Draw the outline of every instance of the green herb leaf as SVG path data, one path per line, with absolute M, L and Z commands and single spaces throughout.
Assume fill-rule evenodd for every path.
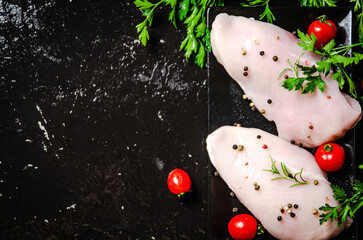
M 195 58 L 195 60 L 196 64 L 202 68 L 204 66 L 206 57 L 206 51 L 203 45 L 203 44 L 200 43 L 199 45 L 199 49 L 198 53 Z
M 354 217 L 355 213 L 363 206 L 363 183 L 357 179 L 353 185 L 353 191 L 352 197 L 348 197 L 343 189 L 335 185 L 331 185 L 334 193 L 333 198 L 340 202 L 340 205 L 333 207 L 326 203 L 325 205 L 318 208 L 322 211 L 326 212 L 320 215 L 320 224 L 322 224 L 330 219 L 333 221 L 338 220 L 338 227 L 341 227 L 346 220 L 346 216 Z
M 343 189 L 336 185 L 331 185 L 332 190 L 333 188 L 334 195 L 334 199 L 338 201 L 344 201 L 346 199 L 346 195 L 344 189 Z
M 297 28 L 297 32 L 299 39 L 303 42 L 298 42 L 298 45 L 304 49 L 302 50 L 312 51 L 313 53 L 315 45 L 317 39 L 313 32 L 311 36 L 311 37 L 307 34 L 304 33 L 298 29 Z
M 182 0 L 179 4 L 179 10 L 178 12 L 179 20 L 182 21 L 185 19 L 189 10 L 189 8 L 190 0 Z
M 154 5 L 154 4 L 146 0 L 137 0 L 135 1 L 134 2 L 135 6 L 141 10 L 144 10 L 152 8 Z
M 277 177 L 270 180 L 272 181 L 281 179 L 285 179 L 296 182 L 296 183 L 290 186 L 290 188 L 296 186 L 305 184 L 309 184 L 309 182 L 304 180 L 302 177 L 302 175 L 303 169 L 302 169 L 297 173 L 293 175 L 290 172 L 287 168 L 285 164 L 286 163 L 281 162 L 281 168 L 283 172 L 283 174 L 282 175 L 275 165 L 276 161 L 275 160 L 274 162 L 271 156 L 269 156 L 272 164 L 271 167 L 271 169 L 263 169 L 263 171 L 271 172 L 273 176 L 275 174 L 280 175 L 280 177 Z M 299 175 L 301 180 L 299 180 L 295 177 L 298 175 Z
M 336 7 L 336 2 L 338 1 L 332 0 L 300 0 L 300 2 L 301 6 L 312 7 L 318 7 L 316 8 L 323 7 L 327 7 L 325 6 L 332 7 Z
M 271 10 L 269 6 L 269 1 L 271 0 L 247 0 L 247 3 L 241 3 L 241 6 L 244 7 L 260 7 L 264 6 L 265 8 L 261 15 L 260 13 L 259 20 L 263 20 L 266 17 L 267 22 L 272 23 L 276 20 L 276 19 Z

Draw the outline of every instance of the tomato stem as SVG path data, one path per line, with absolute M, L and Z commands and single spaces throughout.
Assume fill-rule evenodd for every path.
M 333 149 L 333 147 L 329 144 L 325 144 L 324 148 L 327 152 L 331 152 Z
M 317 20 L 318 20 L 322 23 L 326 21 L 326 15 L 322 15 L 318 17 Z

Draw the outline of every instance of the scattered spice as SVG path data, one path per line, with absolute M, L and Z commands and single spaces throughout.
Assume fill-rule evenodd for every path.
M 285 209 L 287 211 L 290 209 L 286 206 Z
M 287 79 L 290 77 L 288 75 L 284 75 L 284 78 Z
M 283 208 L 280 204 L 279 209 L 283 209 Z
M 235 196 L 234 192 L 230 192 L 230 196 L 233 197 Z
M 242 151 L 244 148 L 244 146 L 242 145 L 238 145 L 237 149 L 238 151 Z
M 272 102 L 271 98 L 270 100 L 269 98 L 267 101 L 268 104 L 271 104 Z
M 292 34 L 295 35 L 296 35 L 296 31 L 293 31 Z
M 261 135 L 257 135 L 257 139 L 260 139 L 261 137 Z
M 286 211 L 288 212 L 286 213 L 291 214 L 292 213 L 290 209 Z
M 280 212 L 283 213 L 286 211 L 283 209 L 281 209 Z
M 329 95 L 328 94 L 327 99 L 331 99 L 331 96 Z
M 277 218 L 278 221 L 281 221 L 282 219 L 281 215 L 280 217 L 279 215 Z
M 290 141 L 291 144 L 295 144 L 295 141 L 293 140 Z
M 248 162 L 243 163 L 247 166 L 248 164 Z
M 263 149 L 267 149 L 268 147 L 265 143 L 262 147 Z
M 254 107 L 255 106 L 253 102 L 252 101 L 249 105 L 250 107 Z
M 299 206 L 296 204 L 294 204 L 294 207 L 296 210 Z
M 313 125 L 309 125 L 309 129 L 313 129 Z
M 291 208 L 292 206 L 292 204 L 290 202 L 287 206 L 289 207 L 287 208 Z
M 314 185 L 318 185 L 319 183 L 319 181 L 318 180 L 314 180 Z
M 257 39 L 253 42 L 257 45 L 259 43 Z
M 214 176 L 217 176 L 215 177 L 219 176 L 219 172 L 217 171 L 215 171 L 214 174 Z
M 312 213 L 315 215 L 318 214 L 318 210 L 317 209 L 313 209 Z
M 244 71 L 248 71 L 248 67 L 246 65 L 244 68 Z
M 260 55 L 262 56 L 266 53 L 264 51 L 260 51 Z
M 299 142 L 298 147 L 302 147 L 303 146 L 301 142 L 300 144 Z
M 238 210 L 237 206 L 236 208 L 235 206 L 232 210 L 232 212 L 236 213 Z
M 273 61 L 277 62 L 275 61 L 278 61 L 278 57 L 277 56 L 273 56 L 272 60 L 273 58 Z
M 277 41 L 279 38 L 279 36 L 276 36 Z
M 231 147 L 236 150 L 238 146 L 235 144 Z
M 293 218 L 297 215 L 296 214 L 292 212 L 290 215 L 291 218 Z
M 244 48 L 242 48 L 241 51 L 242 51 L 242 55 L 246 55 L 247 53 L 246 49 L 245 51 Z
M 290 172 L 288 175 L 289 178 L 293 178 L 293 176 Z M 291 204 L 289 204 L 290 206 L 288 207 L 291 207 Z
M 257 108 L 253 106 L 251 109 L 253 111 L 257 110 L 255 109 Z
M 310 138 L 310 135 L 306 135 L 307 138 Z
M 248 99 L 247 95 L 244 94 L 243 97 L 244 100 Z
M 265 114 L 265 110 L 263 109 L 261 110 L 260 111 L 261 114 Z
M 248 76 L 248 72 L 244 72 L 243 74 L 244 76 Z
M 240 125 L 239 123 L 235 126 L 240 127 L 241 127 L 241 123 Z
M 260 187 L 259 185 L 256 185 L 254 189 L 257 191 L 261 188 Z

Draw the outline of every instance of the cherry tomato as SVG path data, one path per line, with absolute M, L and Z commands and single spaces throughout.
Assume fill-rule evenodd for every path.
M 170 191 L 174 194 L 181 195 L 190 190 L 191 186 L 191 180 L 189 176 L 184 170 L 180 169 L 174 169 L 174 170 L 170 172 L 167 180 L 167 184 Z
M 328 143 L 320 146 L 318 148 L 315 154 L 315 158 L 317 163 L 322 170 L 328 172 L 333 172 L 338 170 L 343 166 L 345 158 L 345 153 L 343 148 L 339 145 L 335 143 Z
M 330 41 L 335 38 L 337 31 L 336 25 L 330 20 L 325 20 L 326 16 L 324 15 L 317 18 L 320 20 L 316 20 L 311 23 L 308 29 L 308 34 L 311 38 L 311 35 L 313 32 L 317 39 L 315 46 L 316 49 L 320 49 Z
M 228 230 L 233 239 L 240 240 L 251 240 L 255 237 L 257 230 L 257 223 L 256 219 L 252 216 L 247 214 L 241 214 L 234 216 L 230 221 L 228 225 Z

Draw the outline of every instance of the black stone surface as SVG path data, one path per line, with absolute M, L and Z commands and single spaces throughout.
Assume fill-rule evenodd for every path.
M 183 54 L 177 49 L 185 36 L 185 27 L 181 24 L 176 30 L 168 20 L 168 6 L 158 9 L 150 32 L 151 38 L 147 48 L 138 43 L 135 26 L 144 19 L 131 1 L 51 0 L 42 1 L 32 0 L 0 0 L 0 235 L 0 239 L 207 239 L 209 225 L 208 212 L 210 171 L 205 145 L 205 138 L 208 133 L 208 104 L 207 71 L 185 61 Z M 193 180 L 193 193 L 181 202 L 167 190 L 166 181 L 168 173 L 175 168 L 184 168 Z M 226 4 L 238 6 L 238 0 Z

